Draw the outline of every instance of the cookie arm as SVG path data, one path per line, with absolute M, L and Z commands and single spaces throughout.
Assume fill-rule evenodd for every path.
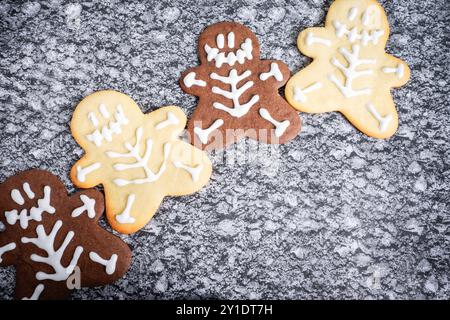
M 104 211 L 104 198 L 102 193 L 97 190 L 93 189 L 85 190 L 76 193 L 71 196 L 69 201 L 70 207 L 68 214 L 72 216 L 72 218 L 77 219 L 84 219 L 91 222 L 96 223 L 102 215 Z
M 71 170 L 70 176 L 72 181 L 77 187 L 84 188 L 90 188 L 95 186 L 101 183 L 101 177 L 103 177 L 103 170 L 105 166 L 104 162 L 100 160 L 91 159 L 90 155 L 85 155 L 84 157 L 77 161 Z
M 277 60 L 261 60 L 259 71 L 257 75 L 262 84 L 278 88 L 282 87 L 286 83 L 290 77 L 290 71 L 287 65 L 281 61 Z M 276 91 L 274 94 L 278 94 Z
M 334 50 L 335 44 L 335 35 L 327 28 L 323 28 L 317 27 L 315 28 L 309 28 L 300 32 L 300 33 L 297 39 L 297 45 L 300 51 L 305 55 L 312 58 L 316 58 L 323 55 L 327 52 Z
M 390 87 L 400 87 L 406 84 L 409 80 L 411 71 L 408 65 L 403 61 L 391 55 L 387 54 L 385 59 L 381 65 L 380 71 L 382 75 L 386 80 L 387 82 L 391 84 Z
M 197 67 L 186 70 L 182 74 L 179 81 L 180 86 L 184 92 L 197 96 L 200 96 L 205 94 L 209 94 L 211 91 L 208 84 L 209 78 L 205 73 L 205 69 L 200 67 Z
M 15 264 L 16 260 L 16 253 L 20 244 L 19 243 L 18 244 L 19 238 L 18 236 L 17 239 L 10 237 L 11 233 L 4 232 L 0 232 L 0 266 L 3 267 L 9 266 Z

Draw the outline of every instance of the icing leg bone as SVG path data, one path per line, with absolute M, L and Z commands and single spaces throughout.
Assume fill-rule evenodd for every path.
M 124 210 L 120 214 L 116 215 L 115 219 L 120 223 L 123 224 L 132 224 L 136 222 L 135 218 L 131 217 L 130 212 L 133 204 L 135 200 L 135 194 L 131 194 L 129 195 L 128 196 L 126 206 Z
M 25 297 L 21 299 L 23 300 L 39 300 L 40 295 L 41 295 L 45 288 L 46 287 L 42 284 L 38 284 L 40 285 L 37 285 L 31 297 Z
M 375 119 L 379 122 L 379 130 L 382 132 L 386 131 L 388 127 L 390 122 L 392 121 L 393 117 L 391 114 L 389 114 L 384 117 L 380 115 L 373 104 L 369 103 L 368 102 L 367 107 L 368 111 L 372 114 Z
M 275 136 L 277 137 L 281 137 L 284 133 L 290 124 L 291 123 L 287 120 L 280 122 L 274 119 L 273 119 L 268 110 L 264 108 L 260 108 L 259 111 L 261 117 L 270 122 L 275 126 Z

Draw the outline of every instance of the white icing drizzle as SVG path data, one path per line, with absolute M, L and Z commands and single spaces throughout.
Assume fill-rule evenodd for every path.
M 12 251 L 16 248 L 16 244 L 13 242 L 10 243 L 5 245 L 1 247 L 0 248 L 0 264 L 3 260 L 2 259 L 2 255 L 7 252 Z
M 235 44 L 235 36 L 234 32 L 229 32 L 227 36 L 228 42 L 228 47 L 230 48 L 234 48 Z
M 85 195 L 80 195 L 80 200 L 82 201 L 83 205 L 79 207 L 74 209 L 71 214 L 71 216 L 75 218 L 76 217 L 80 216 L 85 210 L 88 216 L 88 217 L 92 219 L 95 218 L 96 213 L 95 210 L 95 199 L 92 199 Z
M 214 122 L 209 128 L 203 129 L 199 127 L 195 127 L 194 130 L 194 132 L 199 138 L 202 143 L 202 144 L 206 144 L 208 141 L 209 136 L 212 132 L 220 127 L 224 124 L 224 121 L 222 119 L 218 119 L 214 121 Z
M 100 104 L 99 106 L 99 110 L 103 117 L 107 119 L 109 119 L 110 115 L 109 112 L 108 112 L 105 104 Z
M 385 67 L 381 70 L 385 73 L 388 74 L 395 73 L 399 79 L 403 78 L 404 74 L 404 65 L 400 63 L 396 66 L 398 67 L 391 68 L 393 67 Z
M 170 125 L 178 125 L 179 123 L 179 119 L 177 118 L 173 112 L 169 111 L 168 113 L 167 111 L 167 119 L 160 122 L 155 126 L 155 129 L 160 130 Z
M 314 36 L 313 32 L 308 32 L 306 37 L 305 38 L 305 44 L 308 46 L 310 46 L 316 43 L 324 45 L 330 47 L 332 46 L 332 42 L 330 40 L 323 38 L 315 36 Z
M 363 13 L 361 20 L 364 26 L 369 26 L 371 18 L 371 16 L 377 13 L 377 7 L 373 5 L 370 5 Z
M 88 114 L 88 118 L 91 122 L 94 127 L 98 127 L 99 123 L 99 122 L 94 113 L 93 112 L 89 112 Z
M 334 58 L 330 62 L 339 69 L 344 75 L 346 79 L 342 85 L 335 75 L 330 75 L 328 79 L 336 85 L 336 86 L 346 98 L 350 98 L 362 95 L 368 95 L 371 93 L 371 89 L 358 89 L 360 90 L 353 89 L 353 81 L 360 77 L 369 75 L 373 74 L 373 70 L 368 69 L 360 71 L 355 70 L 361 65 L 368 64 L 375 64 L 377 60 L 371 59 L 359 59 L 360 45 L 353 45 L 352 48 L 353 52 L 351 54 L 346 48 L 340 48 L 339 51 L 345 58 L 348 62 L 348 67 L 344 67 L 338 59 Z
M 20 192 L 18 189 L 15 189 L 11 190 L 11 198 L 15 203 L 19 205 L 23 205 L 25 202 L 25 201 Z
M 216 42 L 219 49 L 223 49 L 224 48 L 225 38 L 224 40 L 224 35 L 222 34 L 218 34 L 216 38 Z
M 246 38 L 244 42 L 242 43 L 240 48 L 235 52 L 230 52 L 226 54 L 222 52 L 217 48 L 212 48 L 206 44 L 204 48 L 207 55 L 207 60 L 210 61 L 215 60 L 216 67 L 220 68 L 224 63 L 233 66 L 237 62 L 242 65 L 245 61 L 245 59 L 251 60 L 253 59 L 252 52 L 253 48 L 252 44 L 252 40 L 250 38 Z M 232 38 L 234 39 L 234 35 Z
M 197 86 L 204 87 L 206 86 L 206 82 L 200 79 L 196 79 L 196 73 L 194 72 L 190 72 L 184 77 L 183 81 L 185 86 L 189 88 L 195 85 Z
M 259 77 L 260 79 L 260 80 L 264 81 L 268 79 L 269 77 L 273 76 L 277 81 L 281 81 L 283 80 L 283 76 L 279 68 L 277 63 L 273 62 L 272 62 L 270 67 L 270 71 L 265 73 L 261 73 Z
M 31 189 L 29 183 L 25 182 L 23 185 L 23 188 L 29 199 L 34 199 L 35 195 L 33 191 Z
M 27 209 L 22 209 L 19 214 L 17 209 L 5 212 L 5 216 L 8 224 L 13 225 L 19 220 L 21 228 L 24 229 L 28 228 L 29 221 L 42 221 L 42 215 L 44 211 L 50 214 L 55 214 L 55 208 L 50 205 L 51 191 L 50 186 L 45 186 L 43 190 L 44 190 L 44 196 L 42 199 L 38 199 L 37 203 L 37 207 L 33 206 L 30 210 L 28 215 Z
M 90 252 L 89 254 L 89 258 L 94 262 L 98 263 L 104 266 L 106 270 L 105 270 L 108 275 L 112 275 L 115 271 L 116 269 L 116 265 L 118 257 L 118 255 L 117 254 L 113 254 L 109 260 L 104 259 L 101 257 L 95 252 Z
M 349 21 L 354 21 L 356 19 L 358 12 L 358 8 L 356 7 L 354 7 L 350 9 L 348 13 L 348 17 Z
M 85 167 L 77 166 L 77 179 L 81 182 L 85 182 L 86 180 L 86 176 L 94 171 L 99 169 L 101 167 L 101 163 L 99 162 L 97 162 Z
M 117 221 L 122 224 L 132 224 L 135 222 L 135 218 L 131 217 L 130 214 L 131 208 L 135 200 L 135 194 L 129 194 L 127 200 L 126 206 L 122 213 L 115 216 L 116 221 Z
M 247 113 L 252 106 L 259 101 L 259 95 L 253 95 L 251 99 L 247 102 L 241 105 L 239 101 L 241 95 L 249 89 L 254 85 L 254 81 L 248 81 L 242 85 L 239 89 L 237 87 L 238 83 L 251 75 L 251 71 L 248 70 L 239 75 L 236 69 L 231 69 L 228 76 L 221 76 L 215 73 L 210 74 L 211 79 L 217 80 L 225 84 L 229 84 L 231 88 L 231 91 L 227 91 L 215 86 L 212 88 L 212 92 L 216 94 L 220 94 L 226 98 L 232 100 L 233 104 L 233 108 L 228 107 L 218 102 L 214 102 L 213 105 L 214 108 L 224 111 L 230 114 L 231 116 L 239 118 L 247 114 Z
M 270 114 L 268 110 L 264 108 L 259 108 L 259 113 L 263 119 L 267 120 L 275 126 L 275 136 L 277 137 L 281 137 L 289 126 L 290 125 L 290 121 L 289 120 L 285 120 L 281 122 L 278 121 L 274 119 L 273 118 Z
M 52 231 L 47 235 L 42 224 L 36 227 L 37 238 L 22 237 L 21 240 L 23 244 L 31 243 L 46 252 L 47 256 L 46 257 L 33 254 L 30 257 L 32 261 L 46 264 L 52 267 L 54 271 L 53 275 L 41 271 L 36 273 L 36 279 L 40 281 L 44 280 L 63 281 L 67 279 L 72 273 L 78 262 L 78 260 L 83 251 L 83 247 L 77 246 L 73 254 L 71 262 L 67 267 L 63 267 L 61 259 L 62 260 L 64 254 L 67 247 L 74 236 L 74 232 L 70 231 L 67 233 L 61 246 L 55 252 L 55 238 L 62 225 L 62 221 L 58 220 L 53 227 Z
M 87 139 L 92 142 L 98 147 L 102 145 L 103 140 L 110 142 L 112 141 L 112 134 L 121 134 L 122 132 L 121 125 L 127 125 L 129 122 L 128 118 L 124 115 L 123 109 L 121 105 L 117 105 L 115 115 L 114 113 L 115 120 L 110 120 L 109 124 L 103 125 L 101 130 L 97 129 L 90 134 L 86 135 Z
M 130 180 L 120 179 L 115 179 L 114 183 L 119 186 L 123 186 L 131 184 L 141 184 L 153 182 L 159 179 L 166 169 L 166 160 L 168 159 L 170 152 L 170 143 L 164 143 L 164 159 L 157 173 L 155 173 L 147 166 L 152 152 L 153 140 L 149 138 L 146 140 L 146 144 L 144 156 L 141 156 L 140 151 L 140 143 L 143 133 L 142 126 L 136 129 L 136 142 L 133 147 L 129 142 L 125 143 L 125 148 L 130 152 L 124 153 L 119 153 L 111 151 L 106 152 L 106 155 L 111 158 L 134 158 L 136 163 L 117 163 L 113 165 L 113 168 L 118 171 L 128 170 L 129 169 L 140 168 L 144 170 L 146 178 Z
M 379 123 L 379 128 L 380 132 L 382 132 L 386 131 L 389 125 L 393 118 L 392 114 L 388 114 L 384 117 L 380 115 L 373 104 L 369 103 L 366 105 L 368 110 L 372 115 Z
M 45 287 L 43 284 L 38 284 L 35 289 L 31 297 L 25 297 L 21 299 L 23 300 L 38 300 L 43 291 L 44 291 Z
M 176 168 L 180 168 L 185 170 L 190 174 L 192 179 L 194 182 L 198 181 L 200 174 L 203 169 L 203 164 L 198 164 L 197 166 L 193 167 L 184 164 L 180 161 L 173 161 L 173 163 Z
M 337 38 L 341 38 L 345 35 L 347 35 L 349 41 L 352 43 L 356 42 L 357 40 L 361 40 L 361 43 L 366 47 L 371 41 L 376 46 L 380 37 L 384 35 L 384 30 L 370 30 L 372 31 L 362 30 L 360 34 L 355 26 L 352 30 L 349 30 L 346 25 L 337 21 L 333 21 L 333 25 L 335 29 Z
M 323 86 L 324 85 L 320 82 L 315 82 L 315 83 L 303 89 L 302 89 L 298 87 L 294 87 L 294 100 L 303 103 L 307 101 L 307 97 L 306 94 L 322 88 Z

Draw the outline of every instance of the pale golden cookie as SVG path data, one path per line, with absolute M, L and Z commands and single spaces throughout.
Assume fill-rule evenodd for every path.
M 164 196 L 175 196 L 191 194 L 201 189 L 209 180 L 212 170 L 212 165 L 204 152 L 178 139 L 186 124 L 186 116 L 180 108 L 173 106 L 163 107 L 148 114 L 143 114 L 135 102 L 127 95 L 114 91 L 101 91 L 90 95 L 81 101 L 74 112 L 71 124 L 71 131 L 76 141 L 86 152 L 85 156 L 74 165 L 71 171 L 71 178 L 75 185 L 82 188 L 89 188 L 102 183 L 105 191 L 107 217 L 113 229 L 122 233 L 133 233 L 144 227 L 157 210 Z
M 331 6 L 327 15 L 325 28 L 309 28 L 300 33 L 298 39 L 298 48 L 304 54 L 314 59 L 311 65 L 300 71 L 291 78 L 286 86 L 285 93 L 288 102 L 298 110 L 310 113 L 321 113 L 333 111 L 339 111 L 357 128 L 364 133 L 375 138 L 387 138 L 393 135 L 398 127 L 398 117 L 394 102 L 389 89 L 404 85 L 410 77 L 410 70 L 406 63 L 384 52 L 389 33 L 389 24 L 383 8 L 374 0 L 336 0 Z

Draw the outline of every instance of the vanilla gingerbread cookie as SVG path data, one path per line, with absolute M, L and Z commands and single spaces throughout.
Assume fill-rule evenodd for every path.
M 200 66 L 188 70 L 183 73 L 180 80 L 180 86 L 185 92 L 199 97 L 198 105 L 188 123 L 187 128 L 194 145 L 204 149 L 220 149 L 235 142 L 245 136 L 266 143 L 285 143 L 295 137 L 300 130 L 301 126 L 299 115 L 279 94 L 278 89 L 286 83 L 290 76 L 289 68 L 283 62 L 276 60 L 261 60 L 259 43 L 254 33 L 246 27 L 240 24 L 232 22 L 222 22 L 207 27 L 201 34 L 198 47 Z
M 65 187 L 57 177 L 46 171 L 36 169 L 23 172 L 8 179 L 0 185 L 0 220 L 4 230 L 0 232 L 0 266 L 16 266 L 16 280 L 15 295 L 17 299 L 31 300 L 44 299 L 62 299 L 67 297 L 73 289 L 105 285 L 114 282 L 124 275 L 131 263 L 131 251 L 125 242 L 100 227 L 98 221 L 104 210 L 103 195 L 98 191 L 91 189 L 68 196 Z
M 179 139 L 186 123 L 186 116 L 180 108 L 171 106 L 161 108 L 148 114 L 143 114 L 137 104 L 127 95 L 114 91 L 101 91 L 89 95 L 78 104 L 72 118 L 71 129 L 73 136 L 86 153 L 71 169 L 71 178 L 75 185 L 82 188 L 89 188 L 103 183 L 105 193 L 107 218 L 114 230 L 128 234 L 138 231 L 151 219 L 166 195 L 176 196 L 191 194 L 201 189 L 209 180 L 212 170 L 212 164 L 204 152 Z
M 398 127 L 398 117 L 394 102 L 390 92 L 391 88 L 403 86 L 410 78 L 410 70 L 406 63 L 386 53 L 385 48 L 389 35 L 389 26 L 386 14 L 381 6 L 374 0 L 336 0 L 331 6 L 327 16 L 324 28 L 310 28 L 301 32 L 298 38 L 298 47 L 302 53 L 314 59 L 310 65 L 293 76 L 289 81 L 285 90 L 286 97 L 290 104 L 300 111 L 311 113 L 321 113 L 333 111 L 339 111 L 358 129 L 369 136 L 377 138 L 387 138 L 393 135 Z

